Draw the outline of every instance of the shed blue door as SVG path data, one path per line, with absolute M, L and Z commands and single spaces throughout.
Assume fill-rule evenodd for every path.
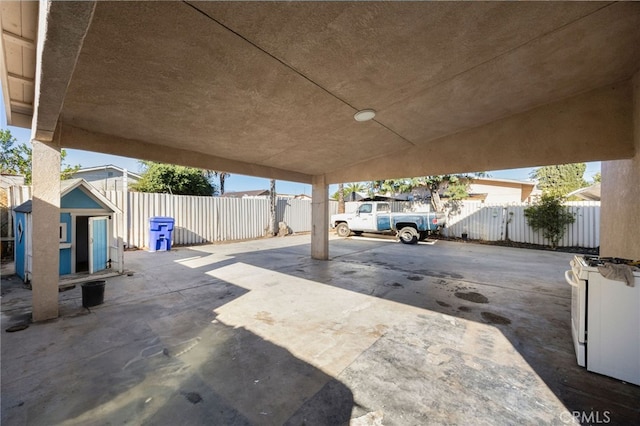
M 15 246 L 15 273 L 23 280 L 25 280 L 25 272 L 27 253 L 27 243 L 26 214 L 16 212 Z
M 89 220 L 89 235 L 90 239 L 89 250 L 89 272 L 94 273 L 107 268 L 108 252 L 107 223 L 108 217 L 91 217 Z

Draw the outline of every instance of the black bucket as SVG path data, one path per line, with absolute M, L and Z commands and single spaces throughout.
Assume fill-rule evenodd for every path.
M 87 308 L 99 305 L 104 303 L 104 290 L 106 281 L 102 280 L 95 281 L 87 282 L 82 284 L 82 305 Z

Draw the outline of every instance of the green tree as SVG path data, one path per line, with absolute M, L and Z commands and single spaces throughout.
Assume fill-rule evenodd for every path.
M 575 163 L 571 164 L 566 164 L 540 167 L 534 170 L 530 176 L 538 180 L 538 187 L 545 194 L 556 197 L 562 197 L 571 192 L 586 186 L 587 184 L 583 177 L 586 167 L 586 163 Z
M 32 176 L 32 148 L 25 144 L 13 145 L 18 142 L 11 134 L 10 130 L 0 130 L 0 173 L 23 175 L 25 178 L 25 184 L 31 184 Z M 65 180 L 69 178 L 82 167 L 79 165 L 69 165 L 64 163 L 67 153 L 63 148 L 60 153 L 61 159 L 61 179 Z
M 344 201 L 352 201 L 352 198 L 354 198 L 356 192 L 365 192 L 368 188 L 358 181 L 354 183 L 342 184 L 342 196 Z M 338 186 L 338 190 L 331 196 L 335 200 L 340 200 L 340 186 Z
M 338 203 L 338 213 L 341 214 L 345 212 L 345 208 L 344 189 L 344 184 L 340 183 L 338 186 L 337 194 L 336 192 Z
M 207 178 L 202 169 L 152 162 L 144 161 L 140 162 L 145 170 L 140 181 L 131 187 L 132 190 L 142 192 L 169 193 L 176 195 L 187 195 L 210 196 L 214 195 L 217 188 Z
M 217 177 L 219 182 L 219 187 L 218 195 L 224 195 L 225 191 L 225 184 L 226 180 L 230 175 L 229 173 L 218 171 L 206 169 L 202 171 L 202 172 L 207 179 L 211 182 L 212 179 Z
M 274 236 L 278 234 L 277 211 L 277 203 L 276 180 L 274 179 L 270 179 L 269 202 L 270 217 L 269 224 L 269 235 Z
M 532 206 L 525 209 L 524 213 L 528 223 L 533 230 L 542 230 L 545 238 L 549 239 L 552 248 L 556 248 L 559 241 L 564 234 L 566 226 L 575 222 L 575 217 L 563 204 L 564 198 L 560 196 L 547 194 L 543 194 L 539 201 Z
M 426 188 L 430 193 L 430 201 L 435 211 L 442 212 L 447 206 L 455 208 L 460 201 L 468 197 L 468 191 L 469 185 L 473 178 L 487 176 L 483 171 L 469 175 L 465 174 L 459 174 L 437 175 L 414 178 L 406 178 L 393 180 L 375 181 L 370 185 L 379 192 L 390 195 L 410 192 L 417 188 Z M 440 196 L 440 193 L 447 197 L 447 203 L 443 202 Z
M 592 178 L 594 184 L 597 183 L 601 183 L 601 172 L 598 172 L 594 174 Z

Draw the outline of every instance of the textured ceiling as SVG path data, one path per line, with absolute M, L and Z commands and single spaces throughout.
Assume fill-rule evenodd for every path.
M 284 3 L 208 2 L 98 2 L 66 94 L 60 121 L 81 129 L 198 153 L 312 175 L 332 172 L 373 158 L 391 156 L 415 147 L 432 148 L 437 139 L 629 78 L 640 68 L 640 3 L 562 2 L 487 2 L 472 3 L 430 2 L 288 2 Z M 362 123 L 353 121 L 353 113 L 362 108 L 374 108 L 378 113 L 374 121 Z

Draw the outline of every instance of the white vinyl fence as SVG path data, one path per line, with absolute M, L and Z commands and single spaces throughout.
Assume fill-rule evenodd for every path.
M 269 224 L 269 198 L 246 198 L 204 197 L 131 192 L 126 197 L 123 191 L 107 191 L 104 195 L 125 213 L 116 215 L 114 222 L 114 236 L 121 237 L 127 247 L 147 247 L 148 243 L 149 217 L 167 216 L 175 218 L 175 226 L 172 238 L 173 245 L 182 245 L 260 238 L 266 235 Z M 549 245 L 540 232 L 534 232 L 528 225 L 524 216 L 525 205 L 500 205 L 486 204 L 479 201 L 464 201 L 458 210 L 449 213 L 447 227 L 441 232 L 448 237 L 461 237 L 463 233 L 468 234 L 468 238 L 489 241 L 510 240 L 516 242 Z M 558 246 L 599 247 L 600 202 L 570 202 L 566 204 L 577 220 L 569 226 Z M 278 222 L 285 221 L 292 233 L 311 232 L 311 201 L 278 197 L 276 212 Z M 30 186 L 13 186 L 6 191 L 9 210 L 30 198 Z M 405 202 L 393 202 L 391 211 L 429 211 L 429 204 Z M 329 204 L 329 214 L 337 214 L 337 202 L 332 200 Z M 346 212 L 354 212 L 359 203 L 346 202 Z M 10 229 L 8 235 L 2 235 L 7 239 L 12 239 L 13 233 Z
M 533 231 L 528 224 L 524 215 L 524 211 L 529 205 L 497 205 L 485 204 L 479 201 L 468 201 L 463 203 L 459 211 L 449 215 L 447 227 L 443 231 L 443 235 L 451 237 L 461 237 L 462 233 L 467 233 L 469 239 L 476 239 L 488 241 L 508 240 L 516 242 L 545 245 L 550 245 L 549 240 L 542 237 L 542 231 Z M 570 202 L 566 204 L 570 212 L 574 214 L 575 222 L 568 227 L 558 245 L 562 247 L 575 247 L 594 248 L 599 246 L 600 202 L 586 201 L 584 202 Z
M 269 223 L 269 199 L 260 197 L 250 198 L 238 198 L 187 196 L 164 194 L 130 192 L 127 198 L 128 206 L 124 206 L 123 191 L 106 191 L 105 196 L 124 211 L 128 211 L 124 227 L 128 228 L 127 235 L 121 234 L 127 247 L 148 247 L 149 238 L 149 217 L 166 216 L 174 218 L 175 222 L 172 238 L 172 244 L 177 245 L 199 244 L 209 242 L 240 240 L 264 237 L 268 233 Z M 311 201 L 285 198 L 277 198 L 276 218 L 278 222 L 285 221 L 291 233 L 311 232 Z M 330 202 L 330 214 L 337 212 L 337 202 Z
M 545 245 L 550 245 L 549 241 L 542 237 L 542 231 L 534 232 L 528 224 L 524 215 L 524 210 L 530 205 L 524 204 L 487 204 L 480 201 L 464 201 L 457 210 L 448 212 L 447 226 L 442 230 L 442 234 L 447 237 L 461 237 L 463 233 L 467 234 L 469 239 L 492 241 L 508 240 L 516 242 Z M 594 248 L 599 246 L 600 201 L 586 201 L 582 202 L 566 202 L 570 212 L 574 214 L 576 221 L 568 227 L 558 245 L 562 247 L 573 247 Z M 422 203 L 398 202 L 391 202 L 392 211 L 430 211 L 429 206 Z M 346 212 L 354 212 L 360 202 L 347 202 L 345 208 Z

